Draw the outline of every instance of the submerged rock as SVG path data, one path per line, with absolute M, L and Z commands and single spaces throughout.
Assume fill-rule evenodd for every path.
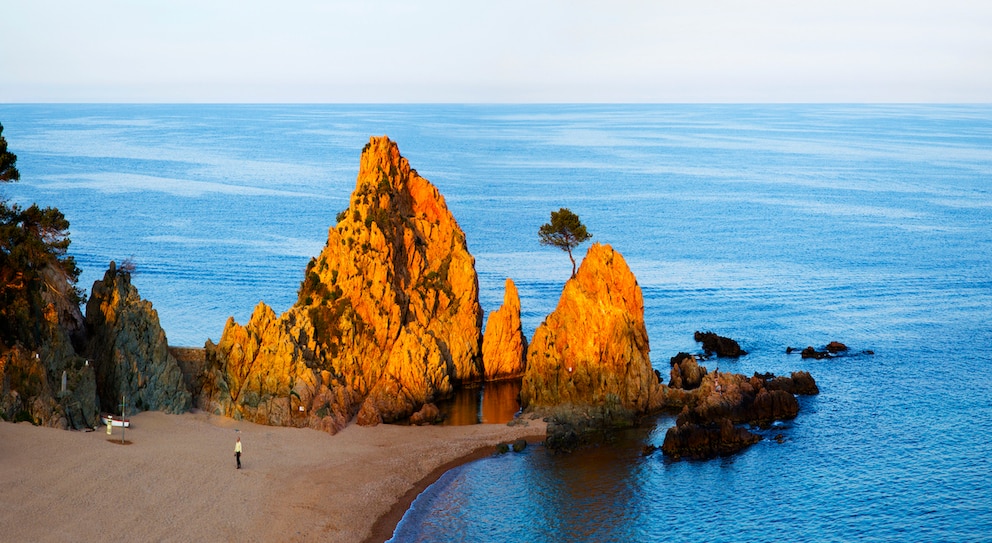
M 801 358 L 806 359 L 821 359 L 830 358 L 831 354 L 826 351 L 817 351 L 813 346 L 809 346 L 801 351 Z
M 644 322 L 644 310 L 641 289 L 622 256 L 611 247 L 597 243 L 590 247 L 576 275 L 566 283 L 557 307 L 536 330 L 527 352 L 527 366 L 522 385 L 521 400 L 525 407 L 556 406 L 565 404 L 601 406 L 612 402 L 634 413 L 642 413 L 656 406 L 660 400 L 658 379 L 650 363 L 648 338 Z

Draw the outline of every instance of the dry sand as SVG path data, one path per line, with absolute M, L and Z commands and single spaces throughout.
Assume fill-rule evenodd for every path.
M 492 454 L 494 445 L 522 437 L 544 436 L 545 424 L 531 419 L 526 426 L 493 425 L 411 427 L 384 425 L 370 428 L 351 425 L 335 436 L 312 430 L 262 426 L 197 412 L 178 416 L 147 411 L 131 418 L 133 427 L 124 434 L 130 444 L 120 445 L 121 429 L 75 432 L 0 422 L 0 541 L 235 541 L 239 542 L 316 541 L 339 542 L 381 541 L 387 539 L 412 498 L 447 469 L 469 458 Z M 234 445 L 238 434 L 243 442 L 242 470 L 235 470 Z

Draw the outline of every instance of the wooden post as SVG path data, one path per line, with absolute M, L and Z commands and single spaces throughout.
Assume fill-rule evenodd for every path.
M 126 412 L 125 414 L 126 406 L 126 402 L 125 397 L 122 393 L 121 413 L 122 431 L 121 436 L 122 434 L 122 439 L 121 443 L 124 444 L 125 442 L 124 435 L 125 437 L 126 423 Z

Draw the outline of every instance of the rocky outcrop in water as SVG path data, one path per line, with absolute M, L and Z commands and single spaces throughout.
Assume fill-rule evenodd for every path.
M 793 394 L 815 394 L 819 392 L 814 380 L 808 372 L 793 372 L 790 377 L 777 377 L 771 374 L 755 375 L 749 378 L 740 374 L 714 371 L 704 377 L 700 387 L 682 398 L 684 405 L 674 427 L 668 430 L 662 448 L 663 452 L 671 457 L 706 458 L 734 453 L 760 440 L 758 436 L 735 424 L 767 425 L 774 421 L 794 418 L 799 413 L 799 403 Z
M 130 272 L 118 269 L 112 261 L 103 279 L 94 282 L 90 298 L 87 303 L 85 320 L 88 340 L 88 356 L 95 369 L 97 391 L 103 410 L 119 413 L 122 396 L 126 399 L 129 411 L 158 410 L 173 413 L 183 412 L 191 408 L 191 395 L 185 384 L 182 372 L 175 358 L 170 354 L 165 333 L 160 325 L 157 313 L 150 302 L 141 298 L 130 280 Z
M 455 383 L 481 380 L 484 374 L 481 355 L 482 311 L 478 301 L 478 278 L 462 232 L 435 186 L 415 172 L 387 137 L 373 137 L 363 150 L 355 189 L 348 208 L 340 214 L 323 251 L 308 264 L 296 304 L 282 316 L 254 317 L 244 328 L 230 320 L 218 345 L 207 345 L 207 366 L 213 377 L 203 386 L 210 410 L 272 424 L 321 425 L 334 429 L 355 413 L 361 425 L 405 419 L 428 404 L 450 394 Z M 252 406 L 255 396 L 235 393 L 249 383 L 260 381 L 258 405 Z M 286 417 L 280 404 L 296 413 L 302 406 L 306 422 Z M 268 384 L 279 372 L 288 372 L 286 379 Z M 262 307 L 255 314 L 272 312 Z
M 648 338 L 644 322 L 644 310 L 641 289 L 622 256 L 611 247 L 597 243 L 590 247 L 576 275 L 566 283 L 557 307 L 536 330 L 527 352 L 527 366 L 522 385 L 521 398 L 523 404 L 530 407 L 572 405 L 604 405 L 611 403 L 635 413 L 642 413 L 656 406 L 660 400 L 658 379 L 650 363 Z
M 725 357 L 736 358 L 747 354 L 747 351 L 742 350 L 738 342 L 730 338 L 720 336 L 712 332 L 702 332 L 696 331 L 694 334 L 695 341 L 702 343 L 704 351 L 707 357 L 715 354 L 719 357 Z
M 699 366 L 695 356 L 687 353 L 680 353 L 671 359 L 671 366 L 669 387 L 677 389 L 692 390 L 698 388 L 702 382 L 703 377 L 708 373 L 705 367 Z
M 527 342 L 522 330 L 520 315 L 520 299 L 515 285 L 510 278 L 506 279 L 503 305 L 496 311 L 489 315 L 483 338 L 482 351 L 485 379 L 492 380 L 523 376 L 526 360 Z

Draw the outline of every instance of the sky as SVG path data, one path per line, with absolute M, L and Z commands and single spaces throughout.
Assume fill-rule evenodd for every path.
M 326 0 L 0 0 L 0 103 L 33 102 L 433 103 L 692 102 L 992 102 L 992 3 L 987 0 L 653 0 L 348 1 Z

